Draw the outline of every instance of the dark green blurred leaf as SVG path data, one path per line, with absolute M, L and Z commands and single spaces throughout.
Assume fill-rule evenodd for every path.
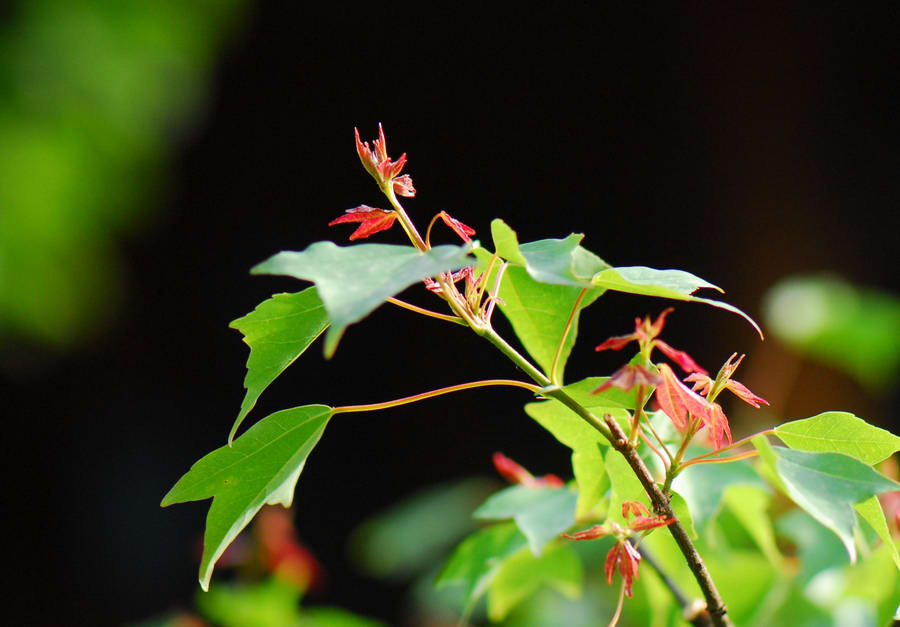
M 465 539 L 456 549 L 435 581 L 435 585 L 439 587 L 454 585 L 463 585 L 465 614 L 470 614 L 475 604 L 484 594 L 501 569 L 503 558 L 513 554 L 527 545 L 527 540 L 513 522 L 490 526 L 481 530 Z
M 406 578 L 430 568 L 451 548 L 453 543 L 473 529 L 472 513 L 498 486 L 497 482 L 483 479 L 467 479 L 459 482 L 430 488 L 371 518 L 355 529 L 351 538 L 351 551 L 356 561 L 371 575 L 382 578 Z
M 870 288 L 855 286 L 837 277 L 827 275 L 790 277 L 781 281 L 769 290 L 764 299 L 764 314 L 767 325 L 777 337 L 803 355 L 846 372 L 865 385 L 875 388 L 886 388 L 895 382 L 900 364 L 900 300 L 896 295 Z

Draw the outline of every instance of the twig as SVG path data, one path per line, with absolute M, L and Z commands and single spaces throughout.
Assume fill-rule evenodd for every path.
M 705 608 L 697 608 L 697 604 L 702 602 L 692 602 L 662 568 L 648 548 L 642 543 L 636 543 L 629 539 L 641 554 L 643 560 L 655 571 L 662 582 L 670 591 L 682 610 L 685 620 L 696 627 L 709 627 L 712 623 L 710 616 L 705 612 Z
M 732 623 L 727 615 L 727 609 L 702 559 L 683 526 L 678 521 L 669 501 L 652 477 L 648 469 L 634 448 L 628 445 L 627 436 L 611 415 L 607 414 L 604 418 L 606 424 L 613 436 L 611 440 L 611 445 L 624 456 L 641 483 L 651 500 L 656 514 L 676 519 L 668 528 L 676 542 L 704 595 L 706 602 L 706 608 L 714 627 L 733 627 Z

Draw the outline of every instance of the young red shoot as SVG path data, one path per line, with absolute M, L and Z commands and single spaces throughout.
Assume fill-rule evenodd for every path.
M 353 240 L 366 238 L 376 233 L 389 229 L 394 223 L 398 216 L 396 212 L 370 207 L 366 205 L 362 205 L 356 208 L 346 210 L 345 214 L 330 222 L 329 226 L 345 223 L 361 223 L 359 227 L 350 235 L 349 240 Z
M 565 485 L 560 478 L 551 474 L 544 475 L 543 477 L 535 477 L 523 467 L 511 459 L 499 452 L 495 452 L 493 456 L 492 461 L 498 473 L 509 481 L 514 484 L 520 484 L 530 487 L 544 487 L 561 488 Z
M 667 315 L 675 309 L 667 307 L 653 322 L 648 315 L 643 320 L 635 317 L 635 329 L 633 333 L 628 335 L 610 337 L 595 348 L 595 351 L 610 350 L 620 350 L 633 341 L 638 341 L 641 352 L 648 361 L 654 348 L 657 348 L 686 372 L 690 373 L 695 372 L 706 374 L 706 370 L 699 366 L 686 352 L 677 350 L 658 338 L 664 326 Z
M 395 193 L 402 196 L 413 197 L 416 193 L 409 175 L 399 176 L 408 158 L 405 153 L 396 161 L 391 161 L 386 149 L 386 140 L 382 126 L 379 123 L 379 138 L 372 141 L 373 147 L 369 148 L 369 143 L 360 141 L 358 129 L 354 128 L 357 153 L 364 167 L 384 191 L 386 185 L 390 184 Z

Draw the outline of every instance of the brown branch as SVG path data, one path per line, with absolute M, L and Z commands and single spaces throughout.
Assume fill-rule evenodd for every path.
M 732 623 L 727 615 L 727 609 L 702 559 L 683 526 L 678 522 L 668 499 L 655 481 L 634 447 L 629 446 L 627 436 L 611 415 L 607 414 L 604 419 L 613 436 L 611 440 L 612 446 L 623 455 L 642 484 L 652 503 L 656 514 L 676 519 L 668 528 L 685 558 L 687 563 L 702 591 L 706 601 L 706 611 L 713 625 L 717 627 L 732 627 Z
M 713 624 L 710 616 L 706 611 L 705 606 L 701 600 L 692 601 L 685 595 L 678 585 L 668 575 L 662 568 L 648 548 L 642 544 L 636 544 L 630 539 L 628 540 L 634 544 L 646 563 L 653 568 L 664 585 L 669 589 L 676 601 L 682 609 L 682 615 L 685 620 L 695 627 L 709 627 Z

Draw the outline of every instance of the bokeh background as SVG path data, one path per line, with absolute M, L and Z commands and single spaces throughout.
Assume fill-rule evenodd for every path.
M 246 348 L 227 324 L 273 293 L 303 287 L 287 278 L 249 277 L 248 268 L 275 252 L 323 239 L 345 240 L 350 229 L 325 225 L 348 208 L 381 201 L 352 148 L 353 126 L 370 139 L 383 122 L 393 156 L 406 151 L 418 193 L 406 209 L 421 224 L 442 208 L 474 228 L 489 243 L 489 220 L 500 215 L 526 240 L 585 232 L 584 245 L 613 264 L 685 269 L 726 288 L 726 299 L 763 321 L 765 294 L 784 277 L 825 273 L 867 288 L 862 296 L 851 294 L 845 334 L 869 330 L 821 359 L 808 359 L 775 334 L 763 344 L 740 318 L 698 305 L 679 304 L 666 330 L 668 340 L 713 370 L 733 351 L 749 353 L 740 378 L 773 404 L 766 412 L 731 414 L 737 434 L 830 409 L 845 409 L 897 431 L 896 357 L 858 367 L 860 345 L 898 347 L 896 316 L 900 131 L 898 75 L 900 11 L 894 3 L 742 10 L 721 7 L 605 8 L 582 2 L 529 10 L 508 4 L 346 7 L 338 4 L 235 0 L 96 2 L 85 0 L 48 0 L 5 4 L 0 32 L 0 357 L 7 615 L 11 625 L 116 625 L 191 605 L 196 589 L 196 553 L 207 504 L 159 509 L 160 498 L 195 459 L 223 443 L 241 401 Z M 528 398 L 518 391 L 489 389 L 378 414 L 347 415 L 332 423 L 299 481 L 295 523 L 303 541 L 324 565 L 325 577 L 313 598 L 400 623 L 402 589 L 360 575 L 346 555 L 347 537 L 360 520 L 428 484 L 492 472 L 489 455 L 499 449 L 538 472 L 567 473 L 568 453 L 518 409 Z M 265 393 L 250 420 L 298 403 L 371 403 L 487 376 L 515 376 L 510 366 L 460 329 L 382 307 L 366 322 L 349 329 L 334 359 L 324 363 L 317 345 Z M 586 312 L 567 378 L 606 374 L 619 364 L 591 348 L 608 336 L 630 331 L 633 317 L 662 310 L 661 301 L 610 293 Z M 816 307 L 790 298 L 779 301 L 782 314 Z M 874 301 L 887 312 L 876 325 L 865 317 Z M 379 240 L 401 243 L 399 228 Z M 428 302 L 415 288 L 408 299 Z

